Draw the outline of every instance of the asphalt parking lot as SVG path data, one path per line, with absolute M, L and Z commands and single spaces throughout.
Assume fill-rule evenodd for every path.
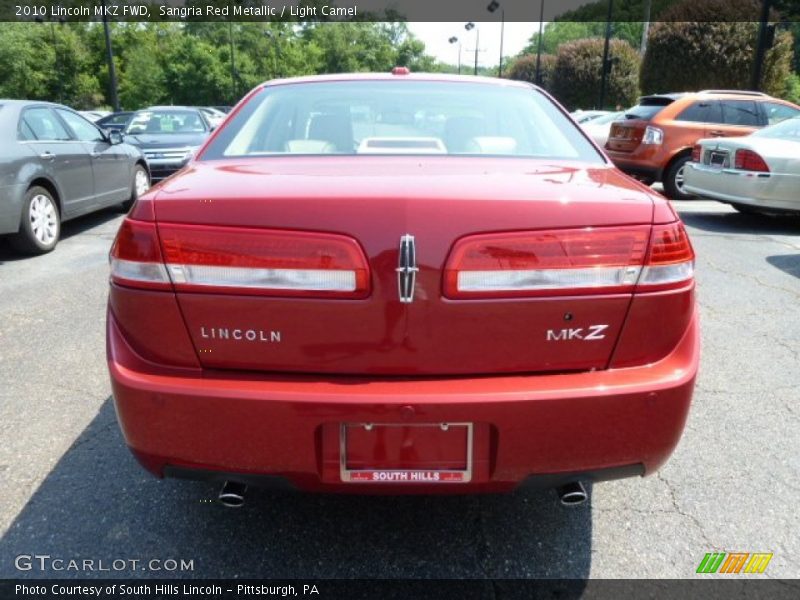
M 690 231 L 697 254 L 703 345 L 701 372 L 688 425 L 678 449 L 664 469 L 653 477 L 600 484 L 591 489 L 591 504 L 563 509 L 552 492 L 472 497 L 350 497 L 252 492 L 244 509 L 230 510 L 212 502 L 217 490 L 206 484 L 151 478 L 132 460 L 116 425 L 104 356 L 104 323 L 108 250 L 122 215 L 109 210 L 64 225 L 64 239 L 53 254 L 21 259 L 0 241 L 0 577 L 164 576 L 164 571 L 78 572 L 16 571 L 13 558 L 24 553 L 71 559 L 193 560 L 193 570 L 167 574 L 197 577 L 526 577 L 691 578 L 706 551 L 774 552 L 765 577 L 800 578 L 800 519 L 796 501 L 800 482 L 800 218 L 747 217 L 713 201 L 676 203 Z

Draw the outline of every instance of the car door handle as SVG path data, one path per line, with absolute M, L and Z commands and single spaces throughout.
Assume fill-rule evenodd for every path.
M 713 137 L 721 137 L 725 135 L 726 134 L 722 131 L 716 130 L 708 132 L 710 133 L 708 134 Z
M 52 152 L 46 151 L 40 154 L 40 158 L 44 160 L 52 160 L 55 158 L 55 154 L 52 153 Z

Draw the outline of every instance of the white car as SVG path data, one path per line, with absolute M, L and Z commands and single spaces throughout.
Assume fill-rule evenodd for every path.
M 684 189 L 690 193 L 728 203 L 741 212 L 800 211 L 800 117 L 793 117 L 744 137 L 702 139 L 694 148 L 692 162 L 686 165 Z
M 612 123 L 624 117 L 624 111 L 620 112 L 613 112 L 602 115 L 580 124 L 581 127 L 601 148 L 604 147 L 609 135 Z
M 577 124 L 582 124 L 588 122 L 592 120 L 600 117 L 604 115 L 609 114 L 609 111 L 601 110 L 583 110 L 579 109 L 570 113 L 570 114 Z

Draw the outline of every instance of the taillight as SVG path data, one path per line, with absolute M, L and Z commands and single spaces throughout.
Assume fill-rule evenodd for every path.
M 692 153 L 692 161 L 695 162 L 699 163 L 701 162 L 702 154 L 702 147 L 700 144 L 696 144 L 693 148 Z
M 659 145 L 663 143 L 664 135 L 663 130 L 656 127 L 650 126 L 646 126 L 642 140 L 641 144 L 654 145 Z
M 654 225 L 647 259 L 638 283 L 638 289 L 643 289 L 649 291 L 678 287 L 691 280 L 694 274 L 694 263 L 695 255 L 688 236 L 682 223 L 677 222 L 665 225 Z
M 358 243 L 350 237 L 332 234 L 226 227 L 168 224 L 158 224 L 167 271 L 177 291 L 214 291 L 264 295 L 351 298 L 363 298 L 369 294 L 369 273 L 366 259 Z
M 444 295 L 451 298 L 538 296 L 631 291 L 637 280 L 646 252 L 650 228 L 646 226 L 612 228 L 593 228 L 480 235 L 463 238 L 456 243 L 447 262 L 444 278 Z
M 445 267 L 443 290 L 445 296 L 454 299 L 519 297 L 598 294 L 603 293 L 631 293 L 638 285 L 649 291 L 681 285 L 693 277 L 694 253 L 681 223 L 667 225 L 598 228 L 475 235 L 461 239 L 455 244 Z
M 768 166 L 762 157 L 757 153 L 753 151 L 745 149 L 740 149 L 735 152 L 734 164 L 736 169 L 749 171 L 762 172 L 768 172 L 770 171 Z
M 113 282 L 122 285 L 158 289 L 171 289 L 170 280 L 163 262 L 155 223 L 139 221 L 127 218 L 123 222 L 112 246 L 110 254 L 110 275 Z

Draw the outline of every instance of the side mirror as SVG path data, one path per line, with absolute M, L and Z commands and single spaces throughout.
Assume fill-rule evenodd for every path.
M 109 143 L 113 145 L 120 144 L 123 142 L 123 134 L 116 130 L 108 131 L 108 137 Z

